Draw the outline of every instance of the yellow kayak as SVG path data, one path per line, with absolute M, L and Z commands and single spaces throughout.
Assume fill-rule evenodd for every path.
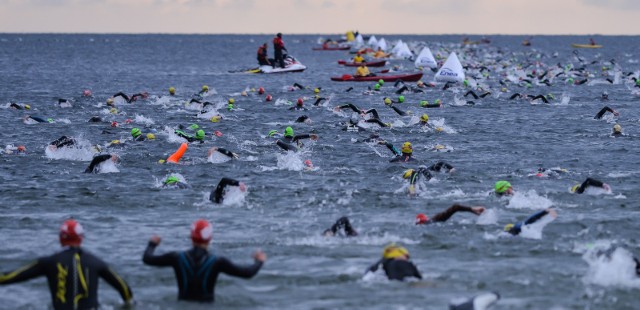
M 576 48 L 602 48 L 602 45 L 598 45 L 584 44 L 575 44 L 575 43 L 571 45 L 573 46 L 571 47 Z

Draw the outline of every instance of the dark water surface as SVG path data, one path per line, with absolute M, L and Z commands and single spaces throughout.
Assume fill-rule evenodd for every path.
M 588 37 L 535 37 L 531 48 L 520 46 L 521 37 L 497 36 L 490 45 L 462 48 L 459 36 L 403 36 L 386 38 L 413 43 L 426 42 L 435 54 L 456 50 L 464 63 L 486 63 L 492 71 L 484 82 L 494 93 L 472 106 L 458 105 L 466 89 L 442 91 L 440 86 L 420 94 L 405 94 L 406 102 L 398 106 L 418 116 L 426 112 L 442 132 L 420 130 L 415 117 L 400 117 L 382 104 L 382 96 L 394 96 L 392 83 L 384 84 L 382 94 L 362 95 L 368 84 L 331 83 L 329 77 L 356 71 L 337 66 L 336 60 L 350 57 L 346 52 L 312 52 L 318 36 L 284 36 L 289 51 L 310 69 L 298 74 L 268 75 L 231 74 L 227 71 L 253 67 L 257 45 L 271 39 L 266 36 L 104 35 L 32 35 L 0 34 L 0 106 L 13 102 L 31 104 L 31 114 L 55 119 L 54 124 L 23 124 L 24 111 L 0 109 L 2 145 L 26 145 L 28 155 L 0 155 L 0 270 L 7 272 L 35 258 L 58 251 L 57 228 L 70 215 L 82 222 L 86 231 L 85 247 L 111 264 L 130 283 L 140 309 L 196 308 L 200 306 L 176 302 L 177 289 L 172 270 L 143 266 L 141 256 L 149 237 L 156 232 L 164 238 L 158 252 L 187 249 L 190 222 L 203 216 L 214 224 L 213 251 L 238 263 L 251 263 L 251 252 L 262 247 L 269 259 L 256 278 L 250 281 L 220 276 L 216 293 L 216 307 L 242 309 L 361 309 L 445 309 L 450 300 L 496 290 L 504 297 L 495 309 L 638 309 L 638 280 L 624 277 L 623 265 L 583 259 L 596 248 L 620 245 L 640 256 L 638 235 L 640 174 L 638 97 L 627 78 L 615 85 L 604 81 L 615 73 L 609 59 L 615 59 L 623 73 L 639 71 L 639 37 L 596 37 L 603 49 L 579 51 L 592 75 L 588 84 L 573 86 L 558 77 L 548 86 L 524 87 L 510 82 L 507 93 L 501 93 L 498 81 L 514 74 L 517 63 L 582 67 L 569 44 L 588 42 Z M 321 95 L 332 97 L 327 106 L 310 108 L 311 124 L 293 124 L 296 133 L 316 132 L 321 139 L 307 143 L 303 153 L 285 155 L 264 135 L 273 128 L 281 131 L 302 113 L 287 110 L 289 105 L 264 102 L 262 95 L 239 96 L 241 90 L 262 87 L 280 101 L 307 97 L 311 106 L 314 87 L 322 87 Z M 373 129 L 396 146 L 411 140 L 419 164 L 390 164 L 391 153 L 382 146 L 355 142 L 370 135 L 340 130 L 351 113 L 334 113 L 332 107 L 349 101 L 363 108 L 377 108 L 383 121 L 394 123 L 392 129 Z M 414 283 L 389 282 L 381 276 L 363 277 L 364 270 L 377 259 L 388 242 L 404 243 L 425 279 Z M 91 157 L 90 146 L 128 137 L 134 124 L 146 133 L 155 131 L 158 140 L 132 144 L 114 150 L 122 159 L 117 173 L 82 174 Z M 45 281 L 41 279 L 0 288 L 0 309 L 43 309 L 51 302 Z M 551 205 L 558 209 L 558 218 L 545 228 L 541 238 L 498 238 L 503 226 Z M 457 167 L 453 175 L 438 174 L 415 199 L 404 194 L 403 170 L 444 160 Z M 218 110 L 226 118 L 217 124 L 194 116 L 198 112 L 182 105 L 205 84 L 218 92 L 205 99 L 223 106 L 229 97 L 235 98 L 238 111 Z M 180 145 L 168 128 L 197 123 L 208 133 L 206 144 L 190 146 L 180 165 L 157 165 Z M 488 207 L 487 214 L 478 219 L 468 214 L 458 214 L 447 223 L 421 227 L 413 225 L 416 213 L 435 214 L 455 202 Z M 248 194 L 233 193 L 224 205 L 213 205 L 207 195 L 222 177 L 232 177 L 248 183 Z M 57 160 L 45 154 L 47 144 L 63 135 L 78 137 L 87 146 Z M 361 236 L 355 238 L 323 238 L 319 234 L 343 214 L 350 217 Z M 590 176 L 610 184 L 613 192 L 603 195 L 570 193 L 568 188 Z M 119 115 L 110 115 L 104 101 L 119 90 L 129 94 L 148 90 L 150 100 L 118 104 Z M 215 163 L 207 161 L 207 149 L 212 146 L 224 147 L 241 154 L 240 160 Z M 518 193 L 508 203 L 489 194 L 497 180 L 508 179 Z M 507 100 L 514 92 L 555 95 L 550 105 Z M 177 172 L 193 187 L 186 190 L 160 189 L 160 179 Z M 102 304 L 108 309 L 121 304 L 118 295 L 104 283 L 99 291 Z M 547 179 L 528 176 L 539 167 L 562 167 L 570 173 Z M 620 117 L 594 120 L 594 115 L 606 104 L 621 112 Z M 423 110 L 417 102 L 442 98 L 445 108 Z M 86 122 L 93 115 L 124 124 L 120 128 Z M 617 121 L 627 136 L 612 139 L 610 131 Z M 57 98 L 73 99 L 74 108 L 58 108 Z M 394 59 L 391 63 L 413 71 L 413 62 Z M 304 172 L 301 162 L 309 158 L 318 169 Z M 312 88 L 290 92 L 286 88 L 296 82 Z M 177 98 L 164 97 L 169 86 L 177 88 Z M 433 152 L 435 144 L 447 145 L 451 152 Z M 83 89 L 92 89 L 94 98 L 80 98 Z M 506 66 L 489 65 L 496 54 Z M 215 129 L 224 133 L 221 138 L 209 136 Z M 598 99 L 607 90 L 610 101 Z M 432 81 L 432 71 L 422 80 Z M 612 68 L 603 76 L 602 66 Z

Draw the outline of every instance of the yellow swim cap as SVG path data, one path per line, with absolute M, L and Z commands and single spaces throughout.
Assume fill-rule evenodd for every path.
M 314 91 L 315 94 L 317 94 L 321 91 L 320 90 L 319 88 L 315 88 Z
M 437 150 L 445 149 L 445 146 L 440 144 L 437 144 L 435 147 L 436 151 Z
M 210 88 L 206 85 L 203 85 L 202 87 L 202 91 L 208 91 L 209 89 Z
M 175 88 L 174 87 L 170 87 L 169 89 L 169 93 L 172 95 L 176 94 L 175 93 Z
M 405 256 L 409 257 L 409 253 L 407 249 L 401 246 L 399 246 L 394 243 L 392 243 L 384 248 L 383 251 L 383 258 L 386 259 L 392 259 Z
M 117 114 L 118 112 L 119 111 L 115 108 L 111 108 L 109 112 L 112 114 Z
M 421 121 L 426 123 L 427 121 L 428 123 L 429 118 L 427 114 L 426 113 L 422 115 L 420 119 Z
M 116 139 L 117 140 L 113 140 L 112 139 L 111 144 L 119 144 L 120 142 L 120 141 Z
M 160 164 L 164 164 L 166 161 L 163 159 L 159 159 L 161 160 L 158 160 L 159 165 Z
M 112 105 L 114 103 L 114 99 L 112 98 L 108 98 L 106 101 L 107 105 Z
M 406 179 L 410 178 L 413 173 L 414 173 L 414 169 L 408 169 L 404 172 L 403 177 L 405 179 Z
M 412 152 L 412 144 L 409 142 L 404 142 L 401 149 L 402 153 L 406 153 L 411 154 Z
M 572 186 L 570 190 L 572 193 L 575 193 L 580 186 L 580 184 L 575 184 L 577 185 Z
M 508 224 L 504 226 L 504 230 L 505 232 L 509 232 L 514 226 L 514 224 Z
M 615 133 L 620 133 L 622 132 L 622 128 L 621 125 L 617 124 L 616 123 L 613 127 L 614 134 Z
M 213 122 L 219 122 L 221 118 L 221 117 L 217 115 L 212 117 L 211 117 L 210 121 Z
M 148 133 L 146 136 L 147 139 L 150 140 L 155 140 L 156 138 L 154 134 L 152 133 Z
M 233 98 L 229 98 L 231 99 L 228 99 L 228 103 L 230 104 L 234 104 L 235 102 L 235 100 Z
M 31 105 L 25 104 L 24 108 L 25 106 L 25 109 L 30 110 L 31 107 L 29 106 Z
M 390 98 L 384 98 L 384 102 L 387 106 L 388 105 L 392 104 L 392 102 Z
M 443 130 L 443 128 L 441 127 L 436 127 L 436 131 L 438 132 L 442 132 Z

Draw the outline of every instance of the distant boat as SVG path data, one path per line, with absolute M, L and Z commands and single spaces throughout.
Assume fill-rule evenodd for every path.
M 574 48 L 601 48 L 604 46 L 600 45 L 584 44 L 579 44 L 573 43 L 571 46 Z

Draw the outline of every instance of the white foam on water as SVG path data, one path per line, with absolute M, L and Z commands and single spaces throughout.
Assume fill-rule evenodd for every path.
M 525 192 L 523 191 L 516 191 L 510 199 L 508 204 L 506 207 L 510 209 L 528 209 L 537 210 L 549 208 L 553 205 L 553 201 L 543 196 L 538 195 L 535 190 L 530 190 Z
M 222 163 L 227 162 L 231 160 L 231 158 L 219 152 L 215 151 L 207 158 L 207 161 L 211 163 Z
M 152 125 L 156 123 L 150 118 L 143 116 L 144 115 L 135 114 L 134 122 L 138 124 Z
M 97 170 L 99 174 L 110 173 L 116 173 L 120 172 L 115 163 L 111 160 L 106 160 L 101 163 L 97 166 Z
M 605 249 L 594 247 L 586 252 L 582 257 L 589 265 L 589 269 L 583 279 L 584 284 L 593 284 L 607 287 L 628 288 L 640 288 L 640 278 L 636 275 L 635 268 L 635 263 L 632 254 L 624 248 L 616 248 L 613 252 L 608 255 L 603 253 Z
M 277 160 L 277 168 L 281 170 L 302 171 L 306 167 L 303 161 L 301 154 L 296 152 L 290 151 L 285 152 L 287 153 L 281 154 L 276 154 Z
M 477 225 L 493 225 L 497 223 L 498 221 L 498 212 L 494 209 L 485 209 L 485 211 L 477 217 L 476 222 Z

